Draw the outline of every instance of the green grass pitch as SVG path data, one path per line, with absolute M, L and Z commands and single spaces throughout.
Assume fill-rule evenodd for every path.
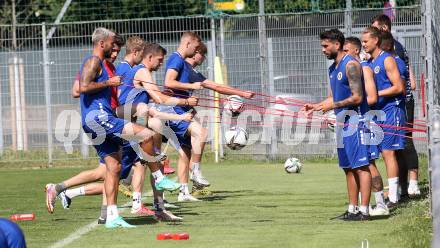
M 363 222 L 346 222 L 329 219 L 345 211 L 347 202 L 344 174 L 337 166 L 337 161 L 303 161 L 304 167 L 300 174 L 286 174 L 281 163 L 237 162 L 229 161 L 219 164 L 207 163 L 203 165 L 204 174 L 212 182 L 211 190 L 216 193 L 212 196 L 204 198 L 202 202 L 178 204 L 182 207 L 173 211 L 176 215 L 183 216 L 184 222 L 177 224 L 154 222 L 150 217 L 136 218 L 129 214 L 129 208 L 121 208 L 123 216 L 131 223 L 135 224 L 138 228 L 127 230 L 107 230 L 102 226 L 95 226 L 64 247 L 177 247 L 181 248 L 190 247 L 323 247 L 361 247 L 362 240 L 368 240 L 370 247 L 428 247 L 432 236 L 432 222 L 429 216 L 429 201 L 424 197 L 405 204 L 394 212 L 390 218 Z M 58 182 L 90 167 L 74 168 L 30 169 L 0 169 L 0 217 L 8 217 L 12 214 L 36 212 L 36 220 L 18 222 L 24 231 L 28 247 L 50 247 L 58 241 L 63 240 L 79 229 L 96 221 L 99 214 L 101 197 L 75 197 L 70 210 L 63 210 L 58 200 L 53 214 L 46 213 L 45 204 L 44 185 L 49 182 Z M 186 232 L 190 234 L 190 239 L 186 241 L 156 241 L 156 235 L 162 232 Z M 423 161 L 420 174 L 426 181 L 426 161 Z M 119 206 L 131 200 L 119 195 Z M 172 202 L 177 200 L 175 195 L 167 193 L 167 199 Z M 150 205 L 152 197 L 147 197 L 144 201 Z M 383 162 L 379 162 L 379 167 L 383 170 Z M 149 186 L 145 186 L 145 191 L 150 191 Z

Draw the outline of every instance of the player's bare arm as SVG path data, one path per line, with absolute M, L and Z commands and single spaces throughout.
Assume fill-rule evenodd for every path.
M 360 64 L 352 61 L 347 63 L 346 68 L 346 74 L 352 94 L 351 96 L 343 100 L 336 102 L 333 103 L 334 108 L 339 108 L 349 106 L 354 106 L 358 105 L 362 102 L 363 94 L 362 85 L 363 87 L 362 78 L 362 70 Z
M 101 61 L 96 57 L 91 57 L 85 64 L 82 72 L 80 81 L 79 88 L 80 93 L 91 94 L 89 93 L 94 93 L 103 89 L 104 88 L 114 86 L 118 86 L 121 84 L 120 77 L 116 76 L 111 78 L 107 81 L 103 83 L 98 83 L 93 81 L 99 74 L 103 68 L 101 66 Z
M 228 95 L 238 95 L 247 99 L 248 99 L 252 98 L 255 94 L 254 92 L 250 91 L 245 91 L 235 88 L 227 86 L 221 85 L 210 80 L 206 80 L 202 82 L 202 84 L 203 88 L 207 88 L 215 91 L 221 94 Z
M 177 81 L 178 72 L 176 70 L 172 69 L 168 69 L 165 76 L 165 86 L 169 88 L 181 90 L 198 90 L 203 89 L 202 83 L 201 82 L 189 83 L 184 83 Z
M 79 98 L 80 96 L 80 81 L 75 79 L 75 81 L 73 83 L 71 91 L 71 94 L 73 98 Z
M 379 91 L 378 94 L 379 96 L 388 97 L 403 94 L 405 87 L 404 88 L 404 83 L 400 75 L 395 59 L 391 57 L 387 57 L 384 62 L 386 73 L 392 85 L 392 86 L 386 89 Z
M 366 66 L 363 66 L 362 68 L 365 86 L 367 101 L 368 105 L 370 106 L 374 105 L 377 101 L 378 96 L 377 93 L 376 85 L 374 80 L 374 76 L 373 72 L 370 67 Z
M 152 77 L 150 72 L 146 69 L 140 69 L 136 74 L 134 78 L 134 85 L 139 88 L 141 87 L 145 89 L 148 93 L 155 103 L 174 106 L 176 105 L 187 106 L 196 106 L 198 103 L 198 99 L 194 97 L 190 97 L 186 99 L 184 98 L 179 98 L 173 97 L 163 94 Z

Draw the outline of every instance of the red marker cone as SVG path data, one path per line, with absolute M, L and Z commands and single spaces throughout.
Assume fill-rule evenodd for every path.
M 159 234 L 158 234 L 156 238 L 158 239 L 156 240 L 167 240 L 172 238 L 172 234 L 170 233 L 161 233 Z
M 177 234 L 173 234 L 172 237 L 173 240 L 188 240 L 189 238 L 189 234 L 187 233 L 175 233 Z
M 24 220 L 28 221 L 30 220 L 34 220 L 35 218 L 35 214 L 33 213 L 29 214 L 15 214 L 11 215 L 10 220 L 15 221 Z

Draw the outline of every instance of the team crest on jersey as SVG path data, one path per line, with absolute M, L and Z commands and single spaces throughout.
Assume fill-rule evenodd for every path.
M 342 72 L 339 72 L 337 75 L 337 79 L 340 80 L 341 80 L 343 75 L 342 76 Z
M 374 69 L 374 73 L 376 73 L 376 74 L 380 72 L 380 67 L 378 66 L 377 65 Z

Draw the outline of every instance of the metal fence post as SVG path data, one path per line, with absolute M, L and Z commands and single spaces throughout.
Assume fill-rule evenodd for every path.
M 272 96 L 274 95 L 274 83 L 275 85 L 274 78 L 275 78 L 274 71 L 274 65 L 273 46 L 273 42 L 272 38 L 268 38 L 267 41 L 268 55 L 267 60 L 268 58 L 268 70 L 269 88 L 268 86 L 269 91 L 269 95 Z M 271 135 L 270 150 L 271 158 L 273 159 L 275 154 L 278 154 L 277 139 L 277 130 L 275 126 L 274 120 L 270 121 L 274 124 L 270 126 Z M 272 100 L 275 101 L 275 99 Z
M 261 90 L 263 94 L 269 93 L 269 88 L 268 81 L 269 83 L 268 70 L 268 51 L 267 42 L 268 44 L 266 29 L 264 4 L 264 0 L 259 0 L 259 13 L 258 17 L 259 37 L 260 58 L 259 59 L 260 64 L 260 68 Z M 269 142 L 271 143 L 266 145 L 266 152 L 265 150 L 266 159 L 269 160 L 273 158 L 273 154 L 271 152 L 272 148 L 271 147 L 273 142 Z M 268 106 L 267 101 L 263 101 L 262 105 L 266 109 Z
M 47 129 L 48 151 L 48 167 L 52 167 L 53 154 L 52 125 L 51 102 L 51 93 L 50 80 L 49 63 L 50 65 L 49 59 L 49 55 L 47 47 L 46 30 L 46 24 L 42 22 L 42 34 L 43 56 L 43 68 L 44 82 L 45 94 L 45 98 L 47 121 Z
M 344 17 L 344 25 L 347 37 L 352 36 L 352 0 L 346 0 L 346 7 Z

